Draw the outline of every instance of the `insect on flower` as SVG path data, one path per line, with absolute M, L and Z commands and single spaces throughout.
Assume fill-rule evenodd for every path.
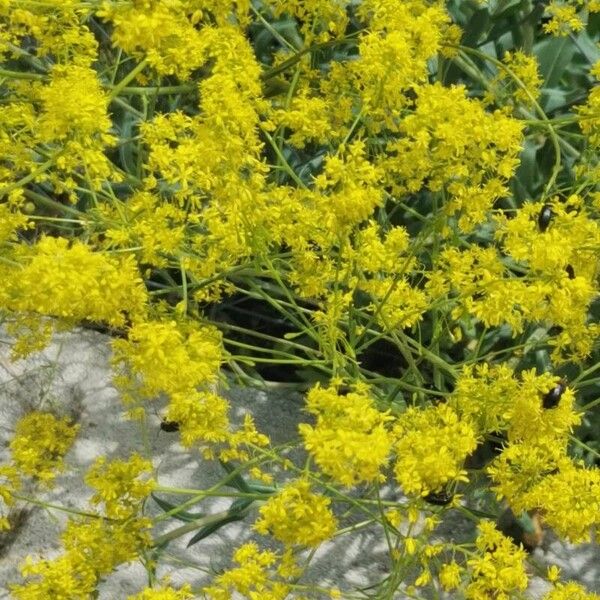
M 538 227 L 541 232 L 545 232 L 549 225 L 553 215 L 552 209 L 549 204 L 544 204 L 539 214 L 538 219 Z
M 175 432 L 179 431 L 179 423 L 175 421 L 172 421 L 162 420 L 160 427 L 161 430 L 167 432 Z
M 542 402 L 544 409 L 550 409 L 555 408 L 558 404 L 562 395 L 566 389 L 567 383 L 565 379 L 561 379 L 544 397 Z
M 444 506 L 449 505 L 453 498 L 455 496 L 446 490 L 443 490 L 439 492 L 431 492 L 423 498 L 424 500 L 430 504 L 440 506 Z

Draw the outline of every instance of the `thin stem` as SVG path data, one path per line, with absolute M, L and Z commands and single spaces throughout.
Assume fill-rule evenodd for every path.
M 29 72 L 13 71 L 5 69 L 0 69 L 0 77 L 6 77 L 12 79 L 31 80 L 40 81 L 46 79 L 46 76 L 42 74 L 31 73 Z
M 28 496 L 15 493 L 11 493 L 11 497 L 40 507 L 57 510 L 69 514 L 98 519 L 104 519 L 107 518 L 97 514 L 66 507 L 48 502 L 38 500 Z
M 275 141 L 272 137 L 267 131 L 263 129 L 262 131 L 264 135 L 275 152 L 283 170 L 291 177 L 298 186 L 304 189 L 307 187 L 304 183 L 291 167 L 284 156 L 281 150 Z
M 147 67 L 148 63 L 148 59 L 144 59 L 131 71 L 117 84 L 113 87 L 111 92 L 109 95 L 109 99 L 111 100 L 117 97 L 121 93 L 128 83 L 132 81 Z
M 75 216 L 81 216 L 83 213 L 77 209 L 54 200 L 32 190 L 25 189 L 23 194 L 37 204 L 53 210 L 55 210 Z M 77 222 L 84 223 L 85 221 L 77 220 Z
M 50 169 L 54 163 L 54 159 L 52 158 L 41 165 L 36 169 L 30 173 L 26 176 L 13 183 L 6 186 L 0 190 L 0 198 L 13 190 L 25 185 L 30 182 L 36 179 L 40 175 Z
M 149 96 L 162 95 L 177 94 L 191 92 L 197 89 L 196 84 L 184 84 L 180 85 L 148 87 L 136 86 L 126 86 L 121 88 L 120 92 L 126 95 L 138 95 Z M 113 89 L 117 86 L 111 85 L 108 89 Z

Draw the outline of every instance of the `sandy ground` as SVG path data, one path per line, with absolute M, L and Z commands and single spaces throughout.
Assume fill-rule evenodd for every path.
M 16 420 L 31 409 L 49 407 L 74 415 L 82 427 L 68 458 L 70 472 L 58 478 L 56 487 L 42 495 L 46 501 L 63 506 L 85 509 L 90 492 L 81 476 L 97 456 L 125 457 L 135 450 L 152 458 L 160 485 L 204 489 L 224 476 L 220 465 L 201 460 L 197 454 L 187 452 L 177 443 L 177 434 L 162 432 L 158 416 L 152 418 L 142 436 L 138 425 L 123 419 L 123 408 L 116 391 L 112 386 L 107 338 L 94 332 L 78 331 L 58 336 L 47 350 L 33 358 L 15 363 L 9 361 L 7 339 L 0 346 L 0 460 L 7 458 L 6 446 Z M 321 546 L 312 561 L 304 580 L 347 590 L 368 585 L 383 579 L 389 567 L 385 543 L 381 530 L 365 529 Z M 207 583 L 212 574 L 226 566 L 233 549 L 252 537 L 247 523 L 234 522 L 190 548 L 185 547 L 192 533 L 170 544 L 160 558 L 158 576 L 170 574 L 173 584 L 189 582 L 195 585 Z M 65 514 L 59 511 L 30 506 L 19 513 L 19 523 L 12 534 L 0 536 L 0 598 L 9 598 L 8 584 L 20 580 L 18 565 L 26 556 L 51 557 L 59 553 L 58 536 L 65 522 Z M 259 427 L 276 443 L 294 437 L 301 414 L 302 402 L 300 397 L 284 392 L 268 393 L 233 387 L 224 392 L 232 402 L 235 420 L 240 420 L 245 412 L 251 411 Z M 564 580 L 573 579 L 585 584 L 590 591 L 600 592 L 600 547 L 594 544 L 572 546 L 560 542 L 549 535 L 543 546 L 535 551 L 533 558 L 540 567 L 554 563 L 561 567 Z M 100 585 L 100 600 L 124 599 L 146 586 L 147 574 L 139 564 L 120 567 Z M 472 525 L 465 520 L 451 516 L 438 532 L 444 538 L 463 539 L 472 535 Z M 548 587 L 541 578 L 533 577 L 527 596 L 538 599 Z M 226 509 L 230 501 L 216 499 L 202 504 L 202 510 L 211 513 Z M 180 526 L 181 522 L 170 522 L 164 531 Z M 149 510 L 161 511 L 150 501 Z

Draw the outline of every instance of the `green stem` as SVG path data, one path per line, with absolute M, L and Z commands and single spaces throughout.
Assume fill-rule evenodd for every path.
M 127 84 L 133 80 L 147 67 L 148 63 L 148 59 L 144 59 L 117 84 L 113 87 L 111 92 L 109 95 L 109 99 L 112 100 L 118 96 L 123 90 L 127 85 Z
M 37 178 L 40 175 L 51 168 L 54 163 L 54 159 L 52 158 L 24 177 L 15 182 L 6 186 L 0 190 L 0 198 L 13 190 L 23 186 Z
M 592 448 L 588 445 L 574 436 L 573 435 L 569 435 L 570 440 L 575 443 L 575 444 L 580 446 L 592 454 L 597 458 L 600 458 L 600 453 Z
M 37 204 L 53 210 L 57 210 L 64 213 L 76 216 L 81 216 L 82 212 L 75 208 L 61 203 L 29 189 L 24 190 L 25 196 L 33 201 Z M 76 220 L 75 222 L 85 223 L 84 221 Z
M 98 519 L 105 519 L 105 517 L 97 514 L 70 508 L 48 502 L 38 500 L 27 496 L 14 493 L 11 493 L 11 497 L 31 504 L 45 508 L 49 508 L 70 514 Z
M 205 526 L 220 522 L 226 517 L 231 515 L 227 509 L 226 510 L 219 513 L 198 519 L 173 530 L 153 540 L 152 547 L 157 547 L 167 543 L 184 535 Z M 237 514 L 241 515 L 246 513 L 247 509 L 245 511 L 241 511 Z
M 306 189 L 306 185 L 304 183 L 291 167 L 283 155 L 281 150 L 275 141 L 272 137 L 267 131 L 263 129 L 262 131 L 264 136 L 266 137 L 274 151 L 283 169 L 294 181 L 300 188 Z
M 120 92 L 126 95 L 140 95 L 149 96 L 162 95 L 177 94 L 191 92 L 197 89 L 197 85 L 187 84 L 183 84 L 180 85 L 148 87 L 136 86 L 126 86 L 121 88 Z M 113 89 L 117 86 L 111 85 L 108 89 Z
M 11 79 L 32 80 L 40 81 L 46 79 L 46 75 L 27 72 L 13 71 L 5 69 L 0 69 L 0 77 L 6 77 Z

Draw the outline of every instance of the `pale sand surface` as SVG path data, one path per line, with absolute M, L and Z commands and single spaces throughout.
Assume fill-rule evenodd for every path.
M 111 381 L 107 338 L 90 330 L 58 335 L 49 348 L 33 358 L 15 363 L 9 362 L 7 339 L 0 348 L 0 459 L 7 457 L 6 444 L 16 420 L 30 409 L 54 405 L 57 410 L 75 415 L 81 427 L 77 440 L 68 456 L 69 472 L 57 478 L 57 485 L 43 496 L 49 502 L 85 510 L 91 490 L 83 483 L 82 476 L 97 456 L 125 457 L 135 450 L 152 458 L 160 484 L 205 489 L 224 475 L 220 465 L 202 460 L 197 453 L 184 451 L 177 441 L 177 434 L 161 432 L 160 419 L 153 416 L 144 436 L 140 434 L 139 425 L 123 419 L 123 407 Z M 383 578 L 389 567 L 385 542 L 381 531 L 372 527 L 320 546 L 304 580 L 348 590 L 369 585 Z M 233 549 L 252 537 L 247 523 L 235 522 L 188 549 L 186 545 L 192 533 L 168 545 L 159 563 L 158 576 L 169 574 L 174 585 L 188 581 L 196 586 L 209 581 L 209 574 L 226 567 Z M 18 564 L 28 555 L 50 558 L 59 552 L 58 536 L 65 522 L 64 512 L 28 507 L 14 536 L 0 538 L 0 598 L 9 598 L 8 583 L 19 581 Z M 302 418 L 302 401 L 299 396 L 281 391 L 268 393 L 233 387 L 224 392 L 232 402 L 234 419 L 239 421 L 245 412 L 251 411 L 260 429 L 269 434 L 275 444 L 296 436 L 296 425 Z M 576 579 L 593 591 L 600 592 L 600 548 L 594 544 L 571 546 L 549 537 L 542 548 L 536 550 L 534 558 L 540 565 L 559 564 L 565 579 Z M 100 585 L 100 599 L 124 599 L 142 589 L 148 580 L 145 570 L 138 564 L 120 567 Z M 472 535 L 472 526 L 467 520 L 451 517 L 440 528 L 439 536 L 465 539 Z M 215 499 L 203 502 L 202 511 L 211 513 L 226 509 L 230 500 Z M 527 595 L 538 599 L 548 587 L 542 579 L 534 577 Z M 170 521 L 165 531 L 181 525 L 179 521 Z M 149 502 L 150 511 L 161 512 L 153 502 Z M 390 498 L 398 492 L 389 489 Z

